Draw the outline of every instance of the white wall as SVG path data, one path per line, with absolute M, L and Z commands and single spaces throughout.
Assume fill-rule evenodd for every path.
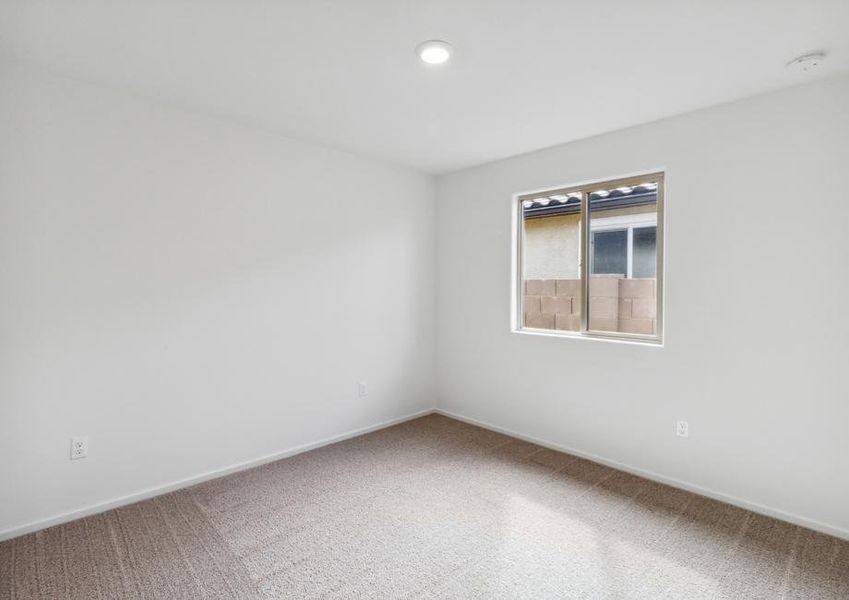
M 49 75 L 18 63 L 0 62 L 0 458 L 0 537 L 27 524 L 433 407 L 433 179 L 404 169 Z M 73 463 L 68 458 L 71 435 L 90 436 L 90 457 Z M 357 381 L 368 380 L 369 397 L 357 399 Z
M 481 166 L 437 179 L 437 359 L 439 408 L 674 480 L 849 537 L 849 396 L 846 376 L 849 363 L 849 173 L 849 79 L 843 78 L 779 92 Z M 510 333 L 510 201 L 513 193 L 660 168 L 667 168 L 666 343 L 662 348 L 597 341 L 532 336 Z M 690 439 L 674 436 L 674 420 L 689 419 Z

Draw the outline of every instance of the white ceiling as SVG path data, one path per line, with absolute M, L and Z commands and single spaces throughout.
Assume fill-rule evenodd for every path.
M 818 77 L 849 70 L 849 0 L 304 0 L 300 1 L 202 0 L 5 1 L 0 2 L 0 51 L 41 62 L 76 76 L 126 88 L 182 106 L 236 119 L 299 138 L 314 140 L 432 172 L 440 173 L 803 82 L 811 77 L 788 72 L 783 65 L 798 54 L 823 48 L 830 55 Z M 441 68 L 426 67 L 412 52 L 419 41 L 442 38 L 456 46 L 455 60 Z

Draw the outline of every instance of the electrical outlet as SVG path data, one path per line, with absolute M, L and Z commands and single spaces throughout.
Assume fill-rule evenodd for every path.
M 84 458 L 88 456 L 88 437 L 82 436 L 84 437 L 73 437 L 71 440 L 70 459 L 73 460 Z
M 676 434 L 677 436 L 686 438 L 689 437 L 689 433 L 688 422 L 684 420 L 678 420 L 676 426 Z
M 367 381 L 361 380 L 358 384 L 358 395 L 361 399 L 368 395 L 368 386 Z

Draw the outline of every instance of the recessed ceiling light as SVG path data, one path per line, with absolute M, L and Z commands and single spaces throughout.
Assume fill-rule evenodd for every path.
M 451 45 L 446 42 L 439 40 L 429 40 L 418 45 L 416 49 L 417 54 L 423 62 L 434 65 L 446 63 L 451 57 L 453 53 L 453 49 Z
M 821 65 L 825 58 L 825 53 L 821 52 L 816 52 L 797 57 L 785 65 L 790 70 L 801 73 L 807 73 L 818 69 Z

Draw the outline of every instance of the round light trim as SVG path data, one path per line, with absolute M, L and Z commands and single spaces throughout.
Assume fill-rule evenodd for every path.
M 450 60 L 453 54 L 453 49 L 451 45 L 446 42 L 439 40 L 429 40 L 417 45 L 416 52 L 420 59 L 427 64 L 436 65 L 442 64 Z

